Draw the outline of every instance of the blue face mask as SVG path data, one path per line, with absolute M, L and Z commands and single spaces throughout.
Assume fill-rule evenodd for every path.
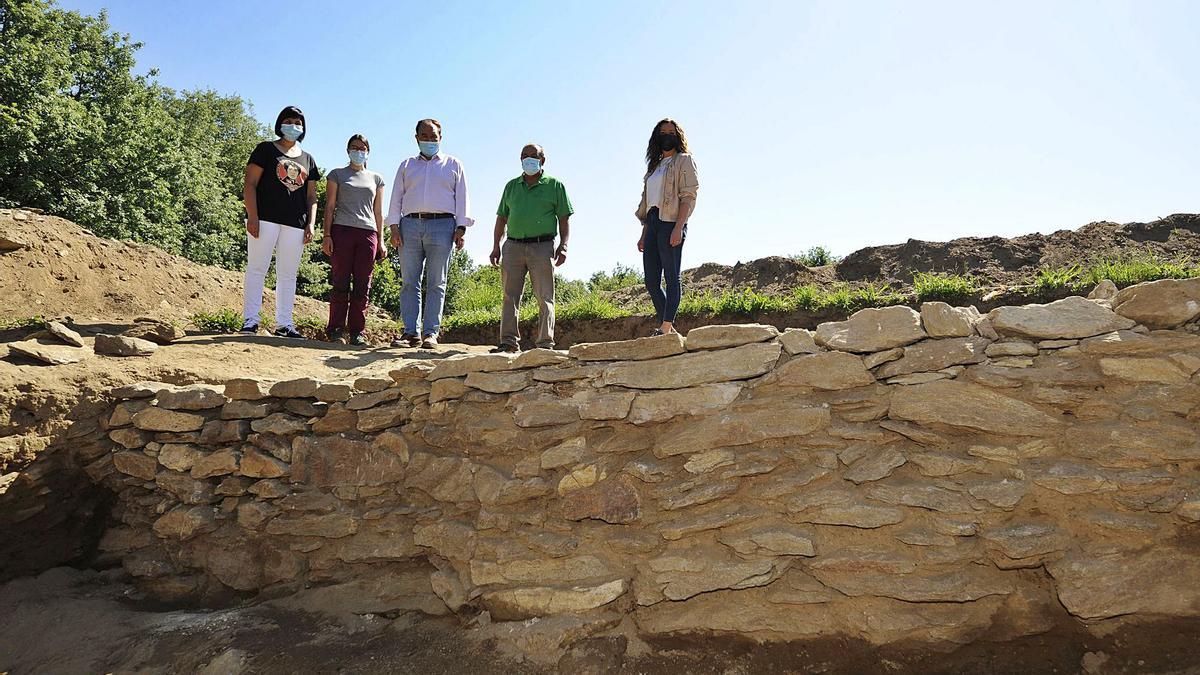
M 541 161 L 537 158 L 531 157 L 529 158 L 523 158 L 521 161 L 523 172 L 527 175 L 532 176 L 541 171 Z
M 282 124 L 280 128 L 281 135 L 287 140 L 292 141 L 297 141 L 304 131 L 304 127 L 302 125 L 290 124 Z
M 440 148 L 440 142 L 434 141 L 418 141 L 420 152 L 427 157 L 432 157 L 436 155 Z
M 367 161 L 368 152 L 359 150 L 352 150 L 347 152 L 351 163 L 360 166 L 365 166 Z

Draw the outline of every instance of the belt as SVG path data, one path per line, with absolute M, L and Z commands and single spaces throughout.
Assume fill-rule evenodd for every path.
M 426 220 L 434 220 L 439 219 L 454 218 L 454 214 L 440 213 L 409 213 L 404 215 L 404 217 Z
M 538 243 L 552 241 L 557 237 L 554 233 L 549 235 L 520 238 L 508 237 L 509 241 L 520 243 Z

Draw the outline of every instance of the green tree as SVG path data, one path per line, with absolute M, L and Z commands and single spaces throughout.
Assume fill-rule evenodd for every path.
M 241 225 L 241 176 L 250 150 L 267 132 L 243 100 L 209 91 L 177 93 L 154 82 L 155 71 L 137 74 L 135 55 L 141 44 L 111 30 L 104 11 L 94 17 L 60 9 L 48 0 L 7 0 L 0 4 L 0 203 L 36 207 L 75 221 L 103 236 L 147 242 L 198 261 L 238 269 L 244 264 L 245 248 Z

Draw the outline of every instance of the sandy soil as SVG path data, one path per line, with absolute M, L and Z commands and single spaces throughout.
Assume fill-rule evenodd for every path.
M 579 640 L 558 657 L 532 649 L 526 659 L 514 645 L 532 645 L 545 639 L 545 630 L 534 621 L 492 625 L 483 617 L 465 620 L 402 613 L 394 616 L 338 614 L 314 601 L 302 612 L 291 608 L 306 603 L 303 595 L 290 598 L 286 608 L 267 600 L 223 609 L 162 608 L 148 603 L 114 570 L 100 572 L 57 567 L 34 578 L 21 579 L 0 586 L 0 605 L 6 612 L 0 627 L 0 673 L 203 673 L 207 675 L 321 673 L 419 673 L 430 675 L 513 673 L 623 673 L 745 675 L 764 673 L 895 674 L 1121 673 L 1200 674 L 1200 657 L 1196 649 L 1200 621 L 1112 624 L 1094 634 L 1067 620 L 1045 634 L 1005 643 L 978 642 L 951 652 L 931 651 L 916 644 L 879 648 L 852 639 L 830 639 L 788 644 L 761 644 L 703 636 L 666 640 L 634 650 L 624 635 Z

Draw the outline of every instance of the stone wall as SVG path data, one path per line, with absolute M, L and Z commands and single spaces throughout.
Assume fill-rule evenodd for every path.
M 497 621 L 565 614 L 602 628 L 631 618 L 641 636 L 723 631 L 769 641 L 842 634 L 880 643 L 908 640 L 953 643 L 1042 632 L 1065 611 L 1081 620 L 1200 615 L 1200 334 L 1200 280 L 1158 282 L 1040 305 L 998 308 L 987 315 L 941 303 L 867 310 L 809 332 L 754 325 L 698 327 L 687 335 L 576 345 L 567 353 L 543 350 L 406 363 L 386 378 L 346 382 L 230 380 L 224 387 L 147 384 L 118 389 L 101 438 L 79 441 L 89 474 L 116 493 L 115 522 L 100 542 L 104 554 L 166 599 L 237 592 L 284 595 L 302 586 L 325 586 L 352 611 L 488 612 Z

